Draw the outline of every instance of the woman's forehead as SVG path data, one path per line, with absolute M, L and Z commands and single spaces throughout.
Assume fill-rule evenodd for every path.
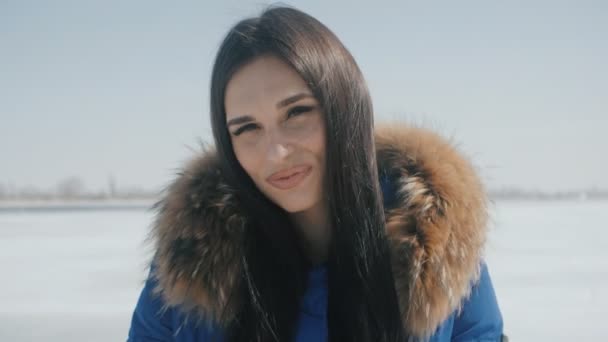
M 305 82 L 296 71 L 287 64 L 278 58 L 273 56 L 261 56 L 246 64 L 238 70 L 227 84 L 225 102 L 227 114 L 233 110 L 238 111 L 254 105 L 264 104 L 273 106 L 286 98 L 301 93 L 311 93 Z

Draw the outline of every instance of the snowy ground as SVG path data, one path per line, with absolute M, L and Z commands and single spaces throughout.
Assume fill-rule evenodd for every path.
M 0 267 L 3 273 L 0 288 L 0 341 L 125 341 L 130 318 L 145 276 L 145 263 L 150 253 L 142 244 L 152 218 L 152 213 L 141 210 L 36 212 L 0 212 Z M 608 333 L 603 327 L 608 316 L 608 223 L 608 202 L 498 202 L 493 209 L 492 230 L 487 248 L 487 259 L 505 321 L 505 330 L 513 341 L 607 341 Z
M 505 330 L 513 341 L 608 341 L 608 331 L 605 327 L 608 311 L 608 201 L 593 202 L 499 202 L 495 208 L 493 229 L 487 249 L 487 258 L 505 321 Z

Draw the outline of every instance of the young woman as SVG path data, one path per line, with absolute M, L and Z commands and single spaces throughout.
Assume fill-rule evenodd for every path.
M 133 315 L 128 341 L 501 341 L 502 320 L 488 272 L 481 258 L 486 230 L 486 200 L 480 183 L 469 163 L 441 138 L 428 131 L 394 124 L 386 128 L 374 128 L 372 106 L 366 83 L 352 56 L 329 29 L 308 15 L 292 8 L 272 7 L 259 17 L 243 20 L 230 30 L 217 53 L 211 81 L 211 116 L 215 145 L 194 158 L 167 190 L 162 200 L 157 204 L 158 214 L 151 236 L 156 250 L 149 276 Z

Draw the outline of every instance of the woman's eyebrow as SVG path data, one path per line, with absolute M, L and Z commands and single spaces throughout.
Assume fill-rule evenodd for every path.
M 300 93 L 289 97 L 277 103 L 276 107 L 279 108 L 284 107 L 300 100 L 304 98 L 309 98 L 307 97 L 313 98 L 314 96 L 309 93 Z M 244 115 L 231 119 L 227 121 L 227 127 L 230 127 L 232 125 L 236 125 L 245 123 L 255 121 L 255 119 L 249 115 Z
M 279 108 L 286 106 L 295 102 L 303 98 L 309 97 L 313 97 L 313 95 L 309 93 L 300 93 L 295 95 L 294 95 L 287 98 L 278 102 L 276 107 Z
M 227 120 L 227 127 L 229 127 L 232 125 L 236 125 L 245 123 L 253 121 L 255 121 L 254 118 L 248 115 L 243 115 L 245 116 L 240 116 L 229 120 L 228 122 Z

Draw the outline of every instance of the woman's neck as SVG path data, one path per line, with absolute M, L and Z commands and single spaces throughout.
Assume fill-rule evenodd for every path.
M 291 215 L 292 222 L 295 224 L 299 238 L 301 242 L 301 246 L 311 262 L 315 265 L 323 263 L 327 260 L 328 251 L 331 238 L 331 231 L 328 213 L 327 212 L 327 205 L 322 201 L 313 207 L 305 211 L 295 213 Z

